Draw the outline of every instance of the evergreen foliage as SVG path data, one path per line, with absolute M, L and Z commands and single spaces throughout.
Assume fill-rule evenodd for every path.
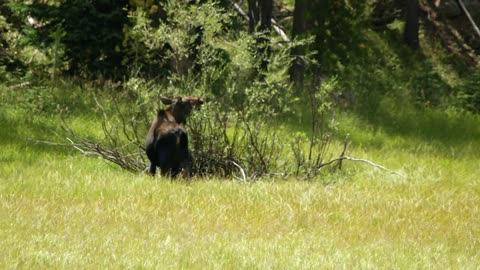
M 88 77 L 103 75 L 109 77 L 122 73 L 121 64 L 122 56 L 118 49 L 123 39 L 123 27 L 128 23 L 125 8 L 128 3 L 124 0 L 120 1 L 112 0 L 92 1 L 69 0 L 65 1 L 52 1 L 28 3 L 13 2 L 8 5 L 15 16 L 24 21 L 33 20 L 29 23 L 21 24 L 22 38 L 22 45 L 27 46 L 33 46 L 42 50 L 54 49 L 47 53 L 49 58 L 58 58 L 58 60 L 66 63 L 65 68 L 69 73 Z M 65 49 L 59 54 L 59 43 Z
M 259 5 L 258 0 L 241 4 L 245 10 L 257 11 L 251 19 L 259 20 L 257 29 L 235 14 L 230 1 L 163 1 L 109 0 L 87 1 L 72 0 L 27 2 L 10 0 L 0 3 L 2 14 L 0 18 L 0 39 L 3 49 L 0 55 L 0 63 L 3 78 L 13 71 L 20 77 L 27 75 L 29 79 L 36 78 L 56 78 L 61 74 L 76 77 L 122 81 L 133 79 L 152 80 L 173 92 L 171 85 L 185 93 L 202 87 L 198 92 L 218 96 L 229 92 L 228 88 L 251 89 L 256 84 L 289 92 L 290 79 L 284 76 L 280 67 L 299 65 L 301 74 L 297 74 L 291 79 L 307 81 L 294 87 L 302 88 L 296 92 L 301 93 L 320 79 L 338 75 L 345 76 L 344 72 L 355 68 L 359 61 L 370 61 L 371 52 L 377 53 L 378 58 L 390 62 L 388 49 L 383 50 L 383 40 L 389 40 L 394 47 L 405 47 L 400 34 L 405 26 L 404 20 L 408 14 L 405 0 L 374 1 L 339 1 L 329 0 L 299 1 L 302 13 L 294 13 L 303 17 L 302 33 L 295 37 L 295 42 L 284 43 L 271 28 L 281 26 L 288 34 L 292 25 L 292 17 L 295 1 L 273 1 L 273 6 L 267 8 Z M 455 62 L 461 64 L 451 67 L 464 76 L 469 76 L 462 61 L 479 61 L 478 52 L 468 51 L 469 44 L 475 44 L 475 38 L 465 33 L 464 27 L 447 20 L 441 16 L 432 3 L 425 1 L 419 4 L 421 9 L 420 18 L 424 26 L 419 30 L 426 47 L 421 49 L 426 59 L 435 57 L 440 51 L 427 51 L 431 44 L 441 43 L 448 51 L 457 51 Z M 431 85 L 431 73 L 416 74 L 414 80 L 419 82 L 410 93 L 413 100 L 421 100 L 436 104 L 446 101 L 478 112 L 478 92 L 471 83 L 466 83 L 460 88 L 436 90 L 436 80 Z M 435 36 L 439 27 L 449 24 L 464 36 L 464 41 L 457 36 L 453 45 L 443 31 Z M 261 22 L 260 17 L 275 19 L 277 23 Z M 285 47 L 291 48 L 294 55 L 286 58 Z M 361 90 L 349 89 L 361 98 L 364 94 Z M 382 36 L 380 42 L 371 38 L 376 35 Z M 243 101 L 242 93 L 236 93 L 235 97 Z M 375 70 L 382 69 L 381 65 L 371 67 Z M 340 80 L 339 87 L 347 87 Z M 282 58 L 280 66 L 275 61 Z M 377 63 L 361 63 L 370 66 Z M 460 57 L 463 51 L 466 58 Z

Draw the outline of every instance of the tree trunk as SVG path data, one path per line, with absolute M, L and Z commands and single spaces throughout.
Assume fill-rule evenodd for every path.
M 248 0 L 248 7 L 249 27 L 249 33 L 254 33 L 255 31 L 256 26 L 259 20 L 259 10 L 258 1 L 256 0 Z
M 418 0 L 407 0 L 406 23 L 404 33 L 404 40 L 408 46 L 409 46 L 413 49 L 419 49 L 419 5 Z
M 273 0 L 260 0 L 260 14 L 261 20 L 260 27 L 260 31 L 265 31 L 269 32 L 271 29 L 271 24 L 273 8 Z
M 260 26 L 261 36 L 259 39 L 259 53 L 262 58 L 260 68 L 262 72 L 260 79 L 263 81 L 265 78 L 264 72 L 266 72 L 268 67 L 269 57 L 271 52 L 269 41 L 270 32 L 272 27 L 272 23 L 271 22 L 272 18 L 273 4 L 273 0 L 260 0 L 261 4 L 260 5 L 260 15 L 261 19 Z
M 257 55 L 261 60 L 259 68 L 257 70 L 257 75 L 260 74 L 260 79 L 262 82 L 265 78 L 265 72 L 268 66 L 268 61 L 270 53 L 269 38 L 270 32 L 272 28 L 272 24 L 273 0 L 248 0 L 248 6 L 249 28 L 249 32 L 253 34 L 256 32 L 257 26 L 260 33 L 258 34 L 256 39 L 257 47 Z
M 292 47 L 291 54 L 294 58 L 294 61 L 293 61 L 289 71 L 291 80 L 300 87 L 303 86 L 303 82 L 305 66 L 304 60 L 300 57 L 304 54 L 304 50 L 303 46 Z M 293 16 L 292 39 L 293 40 L 298 36 L 303 35 L 306 29 L 305 12 L 305 0 L 295 0 L 294 12 Z

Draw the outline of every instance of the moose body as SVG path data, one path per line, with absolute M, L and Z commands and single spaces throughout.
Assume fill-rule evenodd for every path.
M 194 106 L 200 106 L 203 102 L 200 98 L 194 97 L 181 98 L 172 99 L 161 98 L 163 103 L 169 105 L 165 110 L 159 110 L 156 117 L 149 130 L 146 143 L 146 152 L 147 156 L 150 161 L 149 173 L 154 175 L 156 171 L 156 167 L 160 167 L 161 174 L 176 177 L 183 169 L 183 174 L 184 178 L 190 178 L 190 172 L 191 158 L 188 146 L 188 139 L 187 132 L 183 125 L 185 124 L 186 118 Z

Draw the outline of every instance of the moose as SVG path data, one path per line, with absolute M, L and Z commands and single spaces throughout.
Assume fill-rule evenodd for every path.
M 186 130 L 184 126 L 187 117 L 191 112 L 194 107 L 199 107 L 203 102 L 202 98 L 191 96 L 186 97 L 177 97 L 172 99 L 164 97 L 159 97 L 163 104 L 168 106 L 164 109 L 160 109 L 147 134 L 146 147 L 146 152 L 147 156 L 150 161 L 149 173 L 155 176 L 156 166 L 160 167 L 161 175 L 176 177 L 183 168 L 183 178 L 190 178 L 190 173 L 191 157 L 188 148 L 188 138 Z

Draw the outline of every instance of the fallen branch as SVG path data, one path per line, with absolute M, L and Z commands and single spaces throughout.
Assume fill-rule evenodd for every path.
M 236 3 L 234 1 L 233 5 L 234 9 L 248 21 L 249 21 L 249 17 L 247 13 L 245 13 L 241 7 Z
M 400 175 L 398 176 L 405 177 L 399 173 L 389 169 L 381 165 L 375 163 L 369 160 L 350 157 L 345 155 L 347 147 L 349 144 L 349 134 L 347 134 L 347 135 L 344 142 L 343 149 L 339 157 L 331 160 L 327 162 L 321 164 L 318 168 L 319 169 L 325 166 L 327 166 L 337 162 L 333 167 L 331 170 L 331 172 L 335 171 L 337 168 L 341 170 L 343 160 L 355 161 L 359 162 L 363 162 L 375 167 L 389 172 L 393 174 Z
M 274 19 L 271 20 L 273 29 L 281 36 L 284 42 L 290 42 L 290 40 L 284 31 L 280 27 Z
M 230 161 L 231 163 L 239 169 L 242 175 L 242 179 L 239 178 L 234 175 L 235 178 L 241 181 L 245 182 L 247 181 L 247 177 L 245 171 L 240 165 L 233 161 Z
M 479 38 L 480 36 L 480 30 L 478 26 L 476 24 L 471 15 L 464 4 L 462 0 L 456 0 L 456 1 L 460 8 L 467 17 L 468 19 L 475 31 L 478 36 Z
M 335 162 L 338 162 L 344 160 L 355 161 L 359 162 L 363 162 L 375 167 L 389 172 L 396 175 L 400 176 L 404 178 L 405 176 L 399 173 L 389 169 L 383 166 L 366 159 L 362 159 L 345 156 L 344 156 L 334 159 L 322 164 L 321 167 L 327 166 Z
M 108 142 L 106 146 L 93 140 L 81 136 L 73 130 L 63 121 L 62 131 L 63 129 L 63 134 L 61 135 L 57 134 L 57 137 L 66 142 L 57 142 L 45 141 L 30 139 L 29 140 L 33 142 L 54 146 L 71 147 L 78 151 L 85 156 L 99 156 L 108 161 L 115 164 L 128 171 L 133 172 L 141 172 L 145 170 L 146 164 L 143 162 L 142 151 L 134 142 L 120 143 L 114 138 L 103 124 L 104 133 Z M 133 144 L 139 150 L 131 152 L 130 149 Z
M 11 86 L 7 89 L 11 90 L 14 90 L 23 88 L 27 88 L 31 86 L 32 85 L 31 83 L 27 81 L 28 82 L 24 82 L 14 85 Z

